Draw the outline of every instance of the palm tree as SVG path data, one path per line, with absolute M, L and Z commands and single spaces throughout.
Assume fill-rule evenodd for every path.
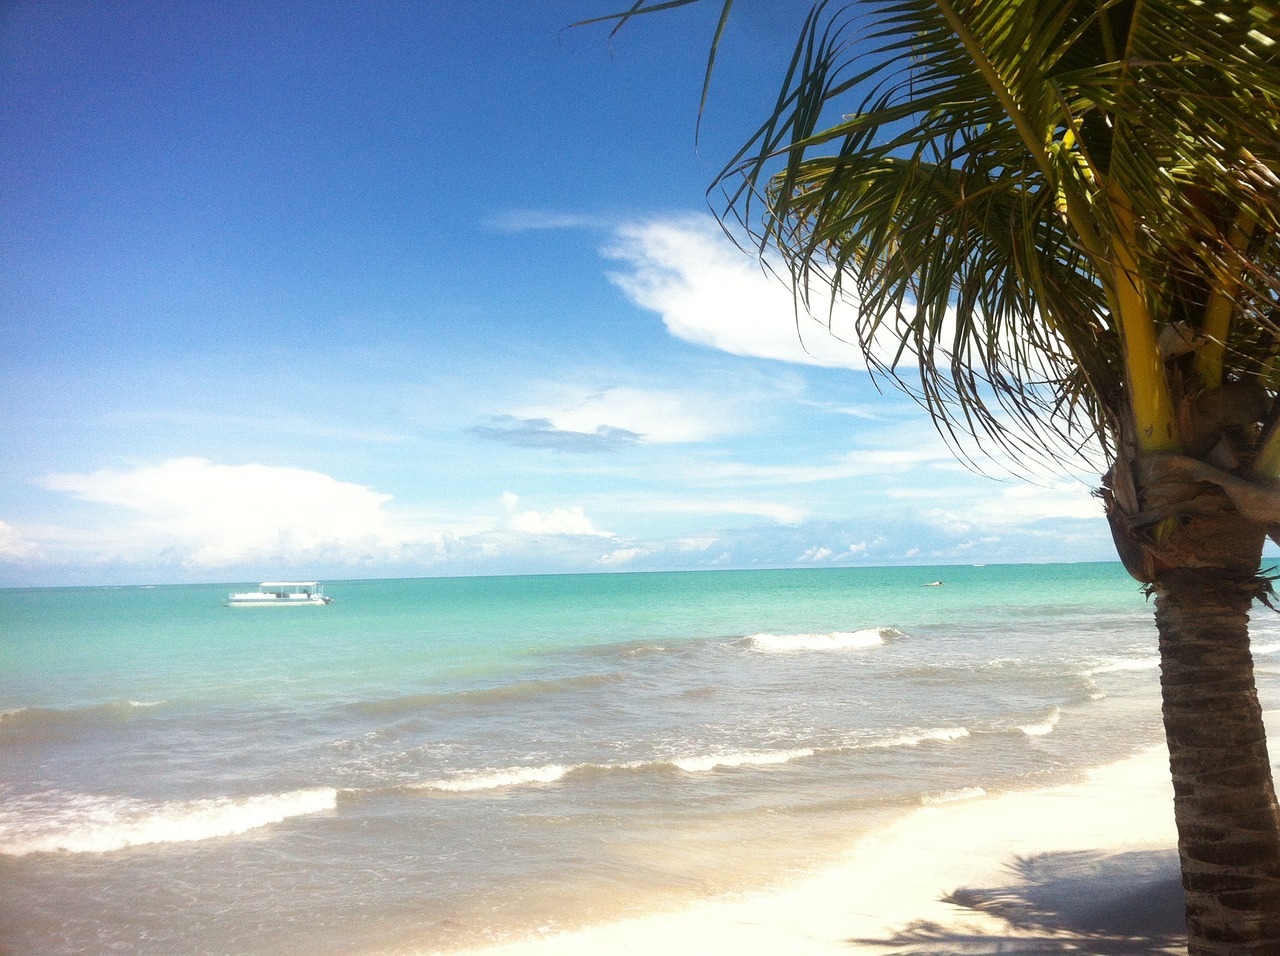
M 822 0 L 810 8 L 774 110 L 715 182 L 725 215 L 747 225 L 764 250 L 784 257 L 803 305 L 815 290 L 833 291 L 858 307 L 857 337 L 873 366 L 916 395 L 948 438 L 1032 456 L 1093 448 L 1105 457 L 1101 497 L 1124 566 L 1154 595 L 1163 700 L 1192 953 L 1280 953 L 1280 822 L 1249 650 L 1248 613 L 1271 590 L 1260 570 L 1263 541 L 1280 527 L 1280 9 L 1272 0 L 860 0 L 834 7 Z M 698 0 L 640 0 L 613 21 Z M 871 348 L 889 331 L 902 348 L 891 360 Z M 734 0 L 723 0 L 708 77 Z

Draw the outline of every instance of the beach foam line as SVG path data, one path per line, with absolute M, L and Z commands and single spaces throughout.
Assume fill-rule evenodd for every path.
M 547 765 L 535 767 L 512 767 L 503 769 L 462 772 L 454 776 L 421 783 L 407 785 L 407 789 L 432 790 L 455 793 L 465 793 L 539 784 L 550 784 L 560 780 L 573 770 L 581 766 Z
M 820 751 L 813 748 L 797 748 L 783 751 L 744 751 L 607 763 L 552 764 L 537 766 L 516 766 L 505 768 L 461 771 L 451 776 L 425 782 L 406 784 L 395 789 L 423 790 L 462 794 L 517 787 L 554 784 L 574 775 L 645 771 L 669 772 L 677 770 L 692 774 L 708 773 L 721 768 L 762 767 L 782 764 L 798 759 L 813 756 Z
M 790 762 L 794 760 L 814 756 L 816 752 L 813 748 L 799 748 L 785 751 L 746 751 L 673 759 L 668 763 L 687 773 L 704 773 L 721 768 L 731 768 L 778 765 Z
M 850 754 L 899 747 L 916 747 L 926 743 L 948 743 L 971 737 L 970 731 L 962 726 L 920 730 L 887 738 L 848 745 L 801 747 L 779 750 L 754 750 L 726 751 L 604 763 L 553 763 L 543 765 L 461 770 L 434 780 L 392 785 L 390 790 L 429 791 L 462 794 L 528 786 L 540 786 L 558 783 L 577 775 L 602 774 L 614 772 L 668 772 L 676 770 L 689 774 L 706 774 L 722 769 L 769 767 L 822 755 Z
M 952 742 L 970 737 L 971 733 L 967 727 L 951 727 L 927 729 L 847 748 L 840 748 L 840 751 L 902 747 L 916 747 L 924 743 L 936 742 L 941 743 Z
M 7 798 L 0 812 L 0 855 L 20 856 L 43 852 L 104 853 L 139 845 L 192 842 L 240 834 L 294 817 L 335 809 L 338 793 L 334 788 L 313 788 L 273 794 L 152 803 L 133 799 L 82 794 L 40 794 L 23 798 Z
M 847 632 L 807 633 L 785 634 L 760 633 L 748 636 L 745 640 L 753 649 L 770 653 L 789 653 L 811 651 L 834 651 L 875 647 L 907 636 L 894 627 L 879 627 Z

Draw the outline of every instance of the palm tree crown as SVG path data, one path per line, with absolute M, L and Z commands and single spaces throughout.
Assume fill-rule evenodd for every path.
M 1274 354 L 1280 254 L 1280 61 L 1269 11 L 1255 5 L 1124 2 L 907 0 L 838 8 L 817 4 L 807 22 L 776 111 L 718 179 L 733 211 L 787 258 L 801 291 L 829 282 L 857 300 L 863 347 L 888 322 L 919 369 L 918 392 L 939 422 L 1032 451 L 1050 430 L 1076 444 L 1098 435 L 1112 460 L 1127 437 L 1144 450 L 1202 451 L 1204 426 L 1188 429 L 1183 402 L 1207 392 L 1230 392 L 1226 414 L 1262 425 Z M 1231 436 L 1234 455 L 1256 456 L 1267 440 L 1258 428 Z M 1161 359 L 1181 355 L 1167 371 Z

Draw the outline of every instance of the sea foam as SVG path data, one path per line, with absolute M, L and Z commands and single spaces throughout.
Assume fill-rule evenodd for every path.
M 673 768 L 692 774 L 707 773 L 717 769 L 776 765 L 815 755 L 817 751 L 811 747 L 777 751 L 739 751 L 609 763 L 553 764 L 537 766 L 520 766 L 498 769 L 463 771 L 447 777 L 409 785 L 405 789 L 436 791 L 459 794 L 555 783 L 570 775 L 586 775 L 615 772 L 652 771 L 669 771 Z
M 1028 736 L 1045 736 L 1053 731 L 1061 717 L 1061 709 L 1054 705 L 1044 720 L 1031 724 L 1019 726 L 1019 731 Z
M 498 789 L 533 784 L 548 784 L 558 781 L 575 768 L 563 765 L 545 765 L 536 767 L 513 767 L 504 769 L 463 772 L 455 776 L 414 785 L 415 789 L 421 789 L 460 793 Z
M 814 756 L 815 752 L 812 748 L 800 748 L 786 751 L 751 751 L 687 757 L 674 759 L 669 762 L 680 770 L 690 773 L 704 773 L 722 767 L 732 768 L 747 766 L 761 766 L 783 764 L 796 759 Z
M 877 741 L 867 746 L 877 749 L 903 747 L 915 747 L 928 742 L 950 742 L 970 737 L 971 733 L 967 727 L 932 728 Z
M 1157 669 L 1161 665 L 1158 656 L 1148 658 L 1120 660 L 1116 660 L 1101 664 L 1086 672 L 1088 676 L 1106 673 L 1132 672 Z
M 775 653 L 810 651 L 827 651 L 874 647 L 903 636 L 901 632 L 891 626 L 846 632 L 780 634 L 760 633 L 749 636 L 746 641 L 756 650 Z
M 921 797 L 921 802 L 928 806 L 936 806 L 986 797 L 987 793 L 982 787 L 970 786 L 934 794 L 926 794 Z
M 335 809 L 338 791 L 332 788 L 316 788 L 238 798 L 231 797 L 154 803 L 125 798 L 78 794 L 44 794 L 8 801 L 0 814 L 0 854 L 15 856 L 44 852 L 101 853 L 150 844 L 191 842 L 239 834 L 297 816 Z

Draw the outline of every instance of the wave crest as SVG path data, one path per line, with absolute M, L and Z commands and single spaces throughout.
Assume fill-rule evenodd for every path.
M 420 789 L 459 793 L 490 790 L 532 784 L 546 784 L 558 781 L 575 768 L 563 765 L 546 765 L 537 767 L 513 767 L 504 769 L 463 772 L 455 776 L 413 785 L 413 789 Z
M 906 635 L 894 627 L 878 627 L 845 632 L 780 634 L 760 633 L 749 636 L 746 641 L 755 650 L 774 653 L 782 653 L 808 651 L 826 651 L 876 647 Z
M 192 842 L 243 833 L 293 817 L 335 809 L 338 791 L 332 788 L 316 788 L 238 798 L 218 798 L 152 803 L 126 798 L 73 794 L 42 794 L 23 799 L 9 799 L 0 814 L 0 854 L 15 856 L 44 852 L 100 853 L 149 844 Z
M 924 743 L 933 742 L 950 742 L 970 737 L 971 733 L 967 727 L 933 728 L 899 736 L 876 742 L 869 746 L 876 748 L 914 747 Z
M 1025 735 L 1031 737 L 1047 735 L 1053 731 L 1061 717 L 1061 709 L 1054 705 L 1043 720 L 1033 724 L 1023 725 L 1018 728 Z
M 1100 664 L 1086 672 L 1086 676 L 1092 676 L 1098 674 L 1149 670 L 1156 669 L 1161 665 L 1158 657 L 1151 658 L 1118 660 L 1114 660 L 1106 663 Z
M 447 776 L 423 782 L 397 784 L 391 789 L 462 794 L 558 783 L 567 778 L 589 776 L 619 772 L 668 773 L 675 770 L 690 774 L 705 774 L 721 769 L 748 768 L 775 766 L 824 754 L 851 753 L 868 750 L 918 746 L 928 743 L 944 744 L 970 737 L 969 728 L 961 726 L 924 729 L 882 739 L 851 745 L 798 747 L 782 750 L 728 750 L 710 753 L 650 758 L 621 762 L 552 763 L 543 765 L 456 771 Z
M 749 751 L 671 759 L 670 764 L 683 771 L 690 773 L 703 773 L 722 767 L 733 768 L 747 766 L 762 766 L 782 764 L 797 759 L 815 756 L 815 750 L 810 747 L 783 751 Z
M 720 768 L 754 767 L 776 765 L 815 755 L 818 751 L 812 747 L 777 751 L 742 751 L 608 763 L 553 764 L 466 771 L 435 780 L 407 785 L 407 789 L 437 791 L 448 793 L 467 793 L 534 785 L 544 785 L 558 782 L 571 775 L 588 775 L 624 771 L 670 772 L 673 768 L 690 774 L 707 773 Z

